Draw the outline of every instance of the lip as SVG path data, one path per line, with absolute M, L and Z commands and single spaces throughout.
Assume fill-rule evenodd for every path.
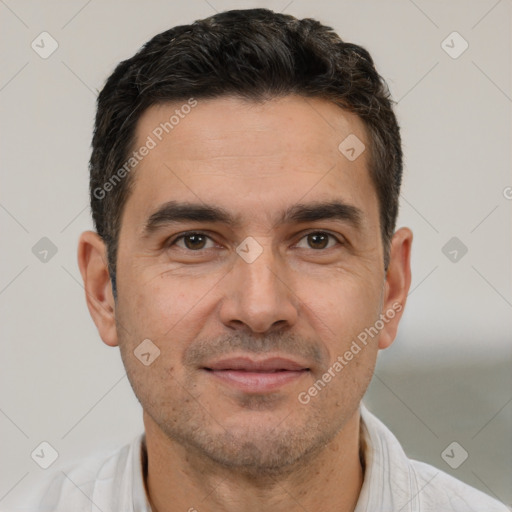
M 310 369 L 304 364 L 287 358 L 279 357 L 272 357 L 260 360 L 252 359 L 248 357 L 232 357 L 230 358 L 218 360 L 205 365 L 204 368 L 216 371 L 234 370 L 250 372 L 273 372 L 281 370 L 292 371 L 297 371 Z
M 251 393 L 261 393 L 273 391 L 289 383 L 296 381 L 309 371 L 308 367 L 302 363 L 285 358 L 279 357 L 273 357 L 261 360 L 256 360 L 245 357 L 236 357 L 220 360 L 209 363 L 202 368 L 215 378 L 219 379 L 225 383 L 238 388 L 243 391 Z

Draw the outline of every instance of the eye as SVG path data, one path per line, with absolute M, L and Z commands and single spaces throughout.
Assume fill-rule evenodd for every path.
M 321 231 L 314 231 L 316 232 L 311 232 L 305 235 L 301 240 L 305 239 L 309 247 L 301 247 L 307 249 L 320 250 L 327 249 L 333 247 L 337 243 L 341 245 L 343 244 L 335 237 L 329 233 Z M 335 241 L 334 244 L 329 246 L 329 238 Z
M 182 249 L 194 252 L 198 252 L 202 250 L 206 250 L 214 247 L 215 243 L 209 236 L 201 232 L 188 232 L 180 235 L 166 244 L 168 248 L 176 245 Z M 317 250 L 318 251 L 328 249 L 333 247 L 337 244 L 344 245 L 339 239 L 330 233 L 322 231 L 314 231 L 303 236 L 297 246 L 300 248 Z M 307 247 L 301 246 L 302 240 L 306 241 Z M 212 245 L 208 246 L 208 240 Z
M 168 247 L 175 245 L 183 249 L 194 251 L 199 251 L 205 249 L 212 248 L 210 247 L 205 247 L 207 240 L 213 241 L 210 237 L 203 233 L 199 232 L 190 232 L 181 235 L 176 238 L 169 243 Z M 183 244 L 179 244 L 177 243 L 183 241 Z

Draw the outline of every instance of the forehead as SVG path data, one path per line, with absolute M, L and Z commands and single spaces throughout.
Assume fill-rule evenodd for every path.
M 125 211 L 134 209 L 132 220 L 147 218 L 157 205 L 175 199 L 218 204 L 228 209 L 244 210 L 253 215 L 258 211 L 280 210 L 297 201 L 341 198 L 346 202 L 355 204 L 370 214 L 376 213 L 377 201 L 367 168 L 368 149 L 352 162 L 340 151 L 339 146 L 348 137 L 356 137 L 368 148 L 368 140 L 363 122 L 354 114 L 345 111 L 328 101 L 297 96 L 289 96 L 260 103 L 229 97 L 205 100 L 198 99 L 196 104 L 187 101 L 160 104 L 145 110 L 137 125 L 135 149 L 148 145 L 151 149 L 135 168 L 133 191 L 125 206 Z

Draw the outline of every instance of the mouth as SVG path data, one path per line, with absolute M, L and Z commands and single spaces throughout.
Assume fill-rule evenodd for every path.
M 277 390 L 278 388 L 296 381 L 301 378 L 306 374 L 310 372 L 310 368 L 299 362 L 285 358 L 277 357 L 269 358 L 262 360 L 256 360 L 245 357 L 237 357 L 212 362 L 201 368 L 214 378 L 219 379 L 226 384 L 233 386 L 245 392 L 252 393 L 263 393 Z

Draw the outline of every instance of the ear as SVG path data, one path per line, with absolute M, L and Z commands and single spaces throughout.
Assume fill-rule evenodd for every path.
M 110 346 L 118 346 L 118 340 L 115 319 L 115 305 L 110 278 L 108 270 L 106 246 L 104 242 L 98 234 L 92 231 L 85 231 L 80 237 L 78 247 L 78 263 L 84 284 L 87 305 L 92 318 L 104 343 Z
M 395 339 L 399 323 L 402 316 L 411 282 L 410 258 L 413 235 L 411 229 L 403 227 L 396 231 L 392 238 L 390 248 L 390 258 L 384 286 L 383 308 L 382 313 L 384 316 L 385 327 L 381 331 L 379 339 L 379 349 L 384 349 L 390 346 Z

